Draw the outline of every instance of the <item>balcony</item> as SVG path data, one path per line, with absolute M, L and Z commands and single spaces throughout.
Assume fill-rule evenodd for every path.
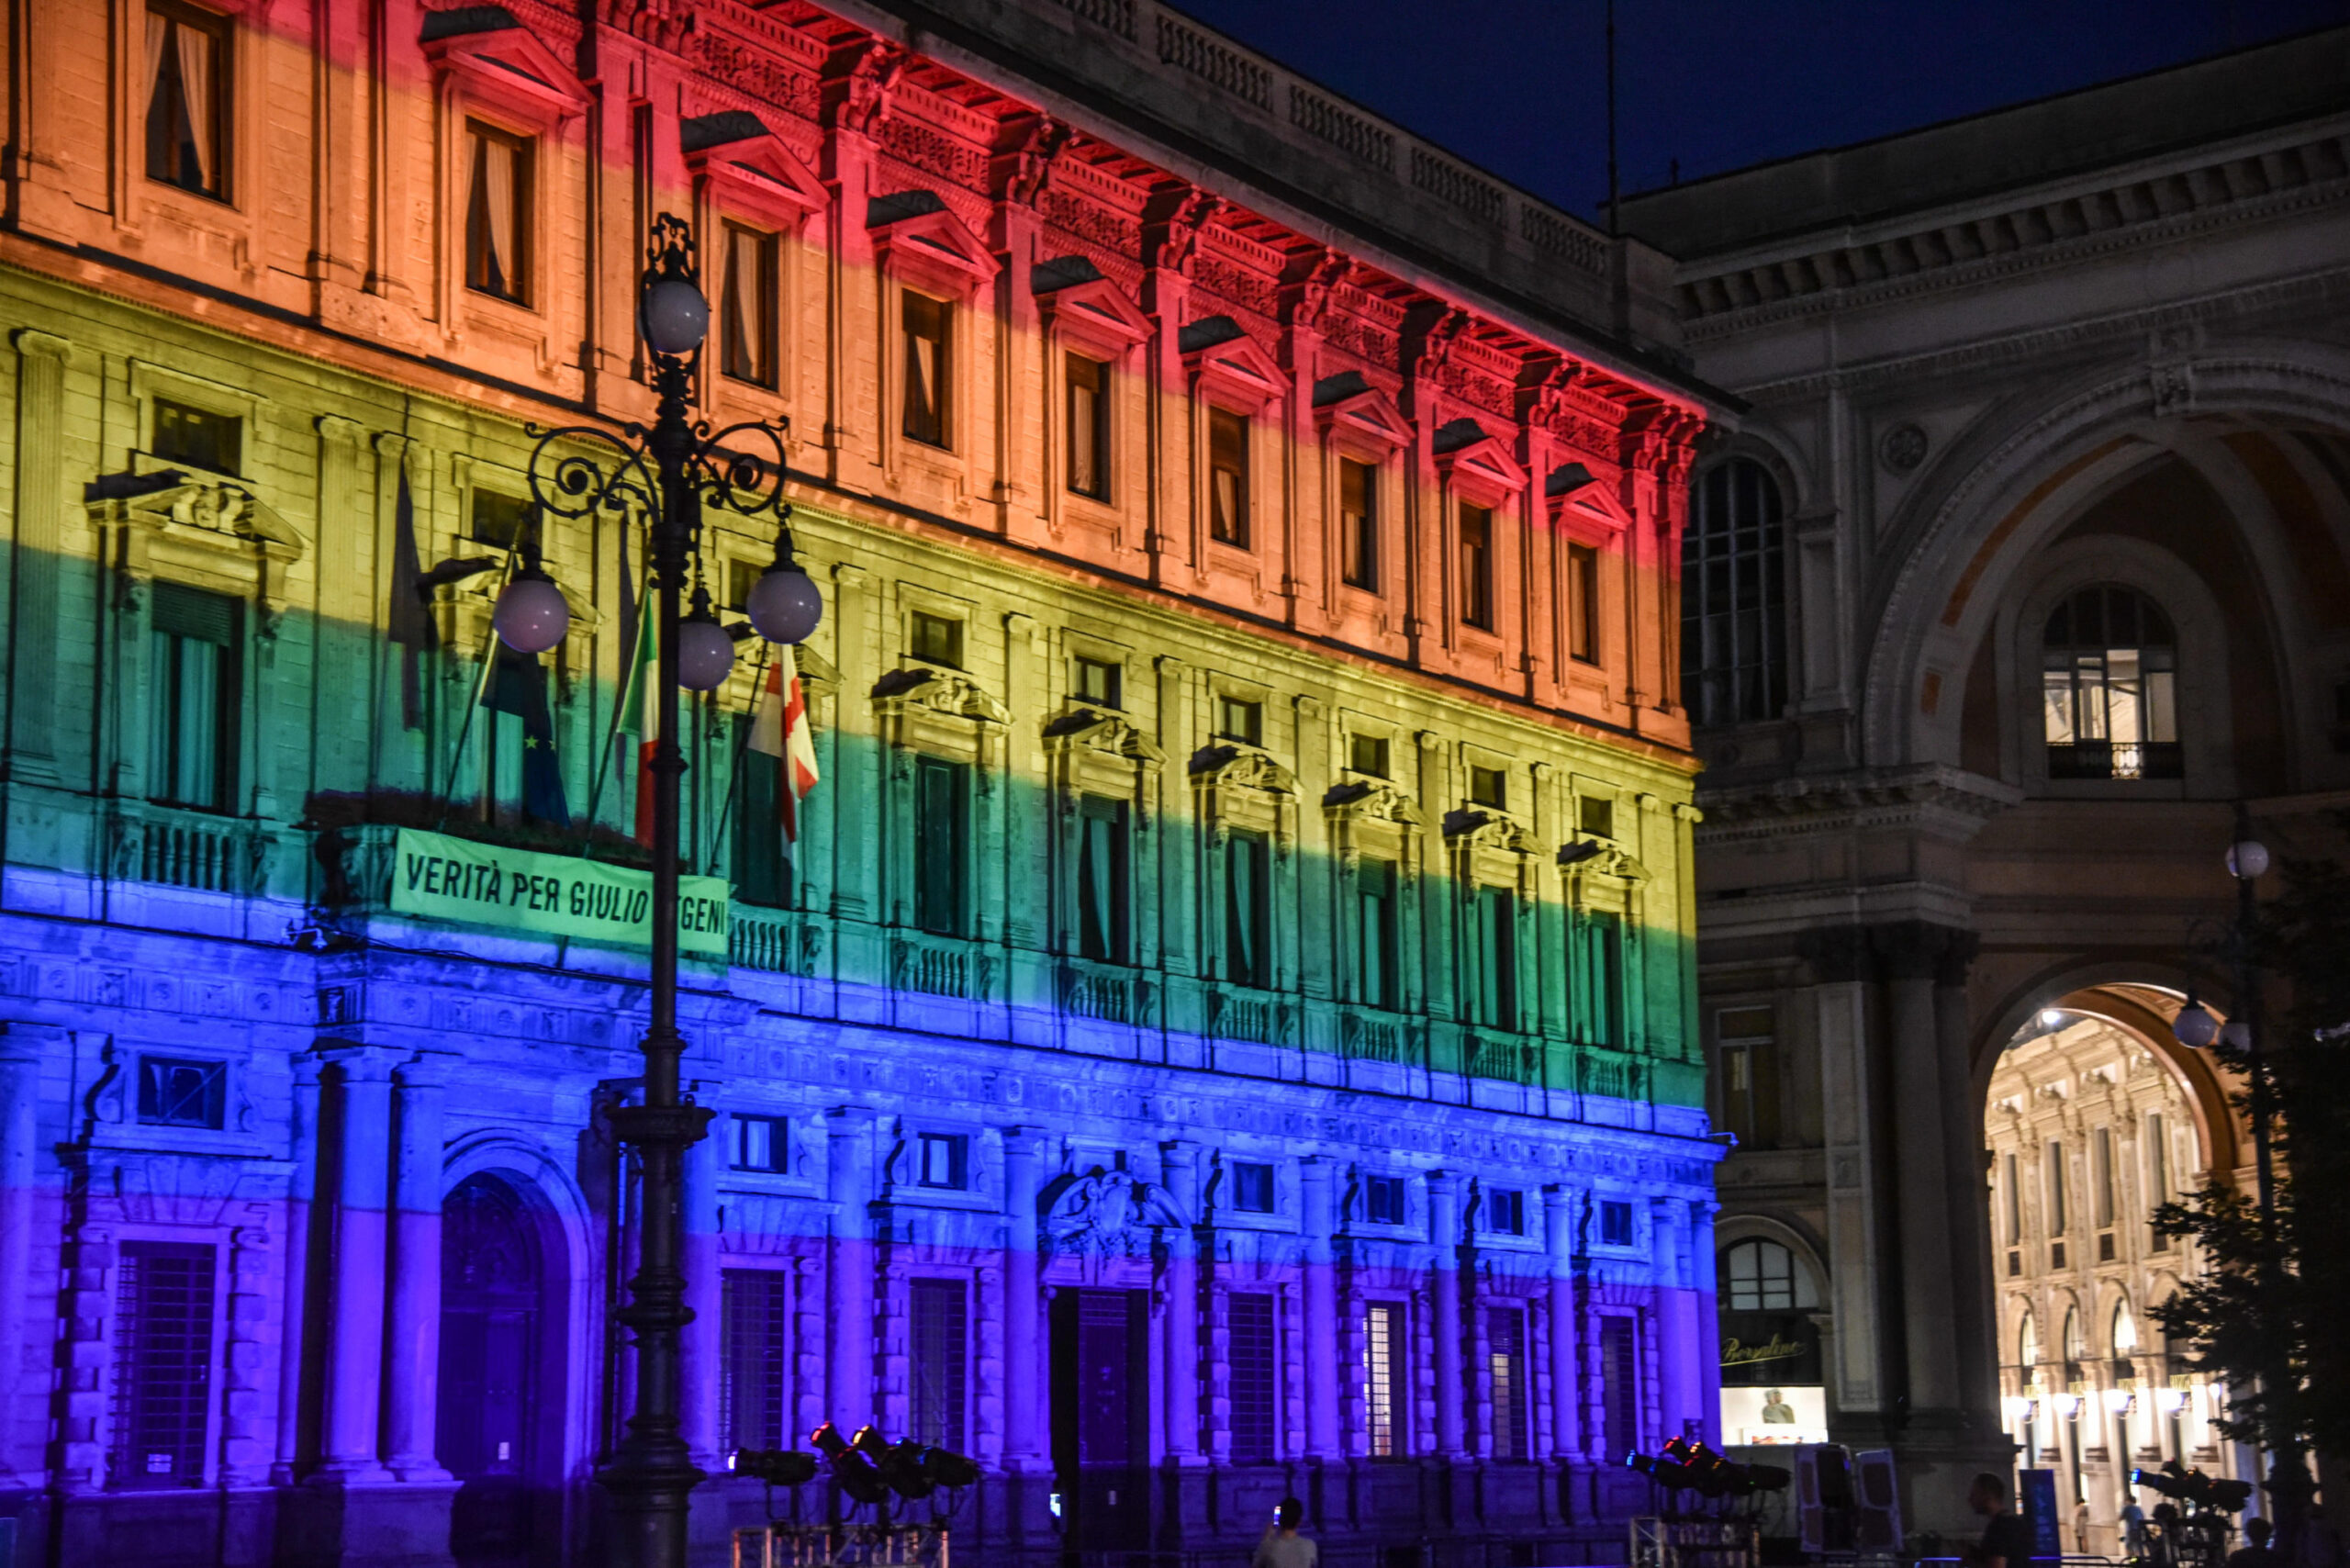
M 1426 1065 L 1425 1039 L 1416 1021 L 1404 1015 L 1362 1006 L 1348 1006 L 1342 1012 L 1340 1025 L 1342 1053 L 1351 1061 L 1416 1067 Z
M 805 978 L 815 975 L 822 958 L 822 929 L 807 916 L 791 911 L 735 903 L 731 906 L 729 959 L 734 967 Z
M 1294 1002 L 1278 993 L 1218 982 L 1210 988 L 1207 997 L 1207 1032 L 1213 1039 L 1278 1046 L 1291 1044 L 1295 1038 L 1296 1007 Z
M 109 821 L 108 871 L 113 880 L 216 893 L 235 894 L 265 890 L 269 844 L 263 830 L 257 824 L 211 813 L 163 806 L 126 804 L 118 806 Z
M 2177 779 L 2183 778 L 2183 747 L 2177 743 L 2081 742 L 2050 745 L 2047 749 L 2048 773 L 2050 779 Z
M 1137 1027 L 1150 1023 L 1156 1002 L 1156 987 L 1145 974 L 1129 967 L 1079 959 L 1063 959 L 1057 968 L 1057 1003 L 1067 1017 Z
M 1463 1070 L 1467 1076 L 1494 1079 L 1525 1087 L 1540 1087 L 1544 1081 L 1545 1047 L 1539 1040 L 1480 1031 L 1472 1033 L 1464 1038 Z
M 971 1001 L 984 1000 L 986 967 L 968 939 L 901 932 L 892 935 L 890 949 L 891 987 L 901 992 L 917 992 Z

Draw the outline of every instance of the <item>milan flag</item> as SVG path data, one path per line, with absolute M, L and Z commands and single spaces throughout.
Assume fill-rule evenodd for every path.
M 787 853 L 797 841 L 797 803 L 819 782 L 820 777 L 806 702 L 792 648 L 787 644 L 778 648 L 760 697 L 748 744 L 752 750 L 778 758 L 782 777 L 777 792 L 778 814 Z

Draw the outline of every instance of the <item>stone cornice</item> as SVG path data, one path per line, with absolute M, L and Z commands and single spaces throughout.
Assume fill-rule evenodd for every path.
M 1816 778 L 1794 778 L 1699 792 L 1706 819 L 1695 831 L 1700 847 L 1776 837 L 1885 828 L 1919 830 L 1962 842 L 1971 837 L 1990 817 L 2022 801 L 2023 792 L 2000 781 L 1939 763 L 1902 767 L 1866 769 Z

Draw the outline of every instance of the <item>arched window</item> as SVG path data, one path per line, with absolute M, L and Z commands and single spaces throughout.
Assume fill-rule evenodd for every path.
M 1724 1253 L 1722 1274 L 1729 1310 L 1816 1309 L 1818 1297 L 1807 1271 L 1800 1267 L 1790 1249 L 1779 1243 L 1760 1238 L 1736 1242 Z
M 2080 1315 L 2076 1307 L 2068 1307 L 2064 1320 L 2063 1347 L 2064 1357 L 2067 1362 L 2078 1362 L 2087 1360 L 2087 1349 Z
M 2138 1337 L 2133 1316 L 2127 1299 L 2117 1301 L 2112 1316 L 2110 1344 L 2112 1354 L 2117 1358 L 2126 1357 L 2137 1350 Z
M 1727 724 L 1777 717 L 1787 704 L 1782 501 L 1775 482 L 1759 462 L 1734 457 L 1706 471 L 1694 484 L 1689 523 L 1684 533 L 1682 589 L 1684 697 L 1695 724 Z
M 2178 778 L 2183 771 L 2176 712 L 2177 646 L 2172 624 L 2160 608 L 2136 590 L 2110 583 L 2076 588 L 2051 611 L 2043 634 L 2043 714 L 2051 778 Z
M 2035 1317 L 2028 1310 L 2022 1317 L 2018 1335 L 2018 1363 L 2028 1378 L 2040 1360 L 2040 1346 Z

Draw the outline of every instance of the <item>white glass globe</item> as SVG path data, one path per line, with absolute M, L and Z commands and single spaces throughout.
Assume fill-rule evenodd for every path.
M 2219 1034 L 2219 1024 L 2214 1015 L 2199 1002 L 2191 1002 L 2175 1016 L 2173 1026 L 2175 1036 L 2182 1045 L 2193 1049 L 2207 1049 Z
M 2269 852 L 2257 841 L 2246 840 L 2233 845 L 2228 852 L 2227 864 L 2231 874 L 2241 879 L 2255 879 L 2265 874 L 2270 864 Z
M 641 325 L 646 342 L 657 353 L 675 355 L 689 353 L 700 346 L 707 333 L 710 312 L 709 303 L 696 285 L 680 276 L 658 279 L 644 290 L 641 304 Z
M 814 632 L 822 621 L 822 601 L 820 590 L 807 574 L 795 566 L 774 567 L 762 574 L 747 594 L 744 610 L 755 629 L 767 641 L 787 644 L 799 644 Z
M 518 652 L 537 655 L 555 646 L 566 633 L 571 617 L 566 599 L 554 583 L 542 574 L 517 577 L 502 592 L 493 617 L 493 629 L 503 643 Z
M 688 618 L 678 627 L 677 678 L 681 687 L 695 691 L 713 690 L 728 678 L 735 657 L 733 639 L 713 619 Z

